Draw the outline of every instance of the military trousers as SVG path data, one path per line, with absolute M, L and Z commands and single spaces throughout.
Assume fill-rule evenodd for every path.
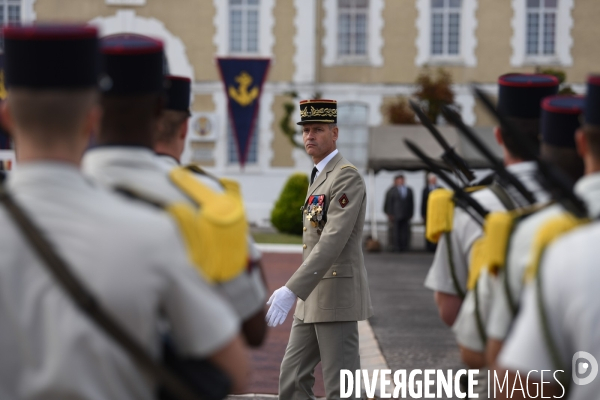
M 356 321 L 315 323 L 305 323 L 295 316 L 287 348 L 281 366 L 279 384 L 279 400 L 304 400 L 315 399 L 313 392 L 315 367 L 321 361 L 326 395 L 327 400 L 340 399 L 340 369 L 346 369 L 354 371 L 360 368 L 358 325 Z

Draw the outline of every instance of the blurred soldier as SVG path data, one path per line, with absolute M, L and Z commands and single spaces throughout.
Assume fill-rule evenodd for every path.
M 500 366 L 511 370 L 513 379 L 515 371 L 552 370 L 541 377 L 539 373 L 532 374 L 529 380 L 531 385 L 539 385 L 542 380 L 551 384 L 545 386 L 544 397 L 562 396 L 569 385 L 568 399 L 589 399 L 598 397 L 600 380 L 594 378 L 598 372 L 598 360 L 600 356 L 597 325 L 600 320 L 600 308 L 597 299 L 597 283 L 600 279 L 598 264 L 598 244 L 600 240 L 600 226 L 594 222 L 560 238 L 544 252 L 536 282 L 525 289 L 522 304 L 514 326 L 499 356 Z M 585 199 L 590 219 L 595 220 L 600 216 L 600 75 L 589 77 L 587 89 L 583 128 L 578 131 L 576 137 L 577 149 L 584 160 L 586 176 L 577 182 L 575 190 Z M 563 369 L 562 379 L 560 385 L 552 377 L 552 372 Z
M 174 167 L 168 166 L 154 152 L 154 145 L 157 137 L 164 134 L 159 128 L 168 121 L 163 119 L 164 87 L 162 64 L 158 65 L 158 59 L 163 57 L 163 43 L 144 36 L 131 34 L 119 34 L 102 38 L 101 44 L 106 72 L 106 83 L 102 97 L 104 111 L 96 147 L 87 152 L 83 161 L 84 172 L 105 186 L 125 191 L 130 195 L 152 203 L 162 204 L 166 208 L 176 202 L 192 203 L 196 207 L 200 206 L 199 196 L 213 204 L 220 201 L 215 191 L 199 181 L 188 171 L 178 171 L 177 178 L 184 180 L 183 187 L 177 184 L 170 172 Z M 215 242 L 219 229 L 208 220 L 203 226 L 214 228 L 201 239 L 214 244 L 202 249 L 186 235 L 182 235 L 192 259 L 212 257 L 206 264 L 195 263 L 204 278 L 216 284 L 220 293 L 227 298 L 243 320 L 263 312 L 266 289 L 256 292 L 256 287 L 250 282 L 246 269 L 248 265 L 248 247 L 244 238 L 244 248 L 236 248 L 234 242 Z M 185 106 L 185 111 L 170 110 L 165 116 L 170 124 L 178 119 L 184 122 L 189 114 L 189 82 L 178 79 L 170 81 L 174 89 L 170 107 L 180 109 Z M 253 345 L 261 344 L 266 330 L 263 320 L 245 326 L 246 339 Z M 191 230 L 196 230 L 196 215 L 184 215 L 173 210 L 172 216 L 179 222 L 182 233 L 189 232 L 185 225 L 191 223 Z M 224 270 L 214 267 L 229 254 L 241 259 L 234 269 Z M 248 229 L 233 234 L 245 238 Z M 219 217 L 226 209 L 212 213 L 212 217 Z M 151 53 L 156 64 L 149 65 L 148 57 Z M 178 125 L 176 135 L 181 135 L 182 126 Z M 247 228 L 245 217 L 243 228 Z M 209 205 L 203 204 L 204 210 Z M 238 208 L 244 206 L 239 202 Z
M 6 56 L 6 76 L 10 95 L 2 110 L 2 119 L 15 136 L 19 167 L 11 175 L 6 188 L 77 275 L 115 319 L 153 356 L 160 354 L 158 325 L 166 320 L 180 352 L 189 359 L 208 357 L 231 376 L 238 391 L 245 378 L 247 368 L 235 314 L 190 267 L 173 223 L 165 216 L 151 208 L 135 207 L 128 202 L 91 184 L 79 172 L 81 157 L 101 116 L 97 87 L 99 60 L 97 30 L 91 27 L 43 25 L 34 27 L 7 27 L 3 33 Z M 43 264 L 40 258 L 15 225 L 7 209 L 0 204 L 0 351 L 0 399 L 154 399 L 155 389 L 145 374 L 116 343 L 81 311 Z
M 414 212 L 414 198 L 412 189 L 405 185 L 405 179 L 403 175 L 397 175 L 394 179 L 394 185 L 387 191 L 384 206 L 384 212 L 387 214 L 389 222 L 389 233 L 388 237 L 389 245 L 392 251 L 398 252 L 407 251 L 410 245 L 411 231 L 411 222 Z
M 262 343 L 266 335 L 266 328 L 264 304 L 266 297 L 266 284 L 263 278 L 260 261 L 261 255 L 249 234 L 248 236 L 250 265 L 238 274 L 235 279 L 220 285 L 220 289 L 232 303 L 243 323 L 242 329 L 249 345 L 258 346 Z M 154 148 L 158 157 L 156 161 L 163 169 L 164 173 L 161 179 L 170 185 L 167 179 L 169 172 L 180 165 L 180 158 L 185 146 L 188 127 L 191 87 L 191 82 L 189 78 L 174 76 L 166 76 L 166 82 L 167 88 L 166 92 L 167 98 L 165 109 L 162 115 Z M 186 167 L 202 185 L 206 185 L 215 191 L 221 193 L 223 188 L 218 178 L 212 176 L 196 166 L 191 165 Z M 171 200 L 175 201 L 189 199 L 182 190 L 178 196 L 174 196 Z M 154 193 L 153 188 L 148 188 L 149 192 Z M 157 192 L 158 197 L 163 193 Z
M 423 188 L 421 200 L 421 216 L 424 223 L 426 225 L 427 217 L 427 206 L 429 195 L 432 191 L 440 187 L 437 183 L 437 177 L 433 173 L 429 173 L 427 176 L 426 186 Z M 426 247 L 427 251 L 434 252 L 436 248 L 436 244 L 426 239 Z
M 360 368 L 358 326 L 357 321 L 364 320 L 373 315 L 361 243 L 365 215 L 366 193 L 363 180 L 356 168 L 341 156 L 335 146 L 338 138 L 337 117 L 337 102 L 330 100 L 307 100 L 300 103 L 304 145 L 315 164 L 302 215 L 304 228 L 303 263 L 286 284 L 274 292 L 268 302 L 271 306 L 268 312 L 269 326 L 275 326 L 283 323 L 292 307 L 297 302 L 291 333 L 281 368 L 279 386 L 279 399 L 313 399 L 314 368 L 321 362 L 327 399 L 340 399 L 340 369 L 348 369 L 352 371 Z
M 493 279 L 489 312 L 481 309 L 481 316 L 485 323 L 488 337 L 487 347 L 488 365 L 492 365 L 508 333 L 519 306 L 524 279 L 525 271 L 532 261 L 532 250 L 535 234 L 543 224 L 564 211 L 560 205 L 552 205 L 530 215 L 525 214 L 514 223 L 507 250 L 506 264 L 500 268 L 495 279 Z M 574 182 L 583 174 L 583 161 L 575 149 L 575 134 L 580 125 L 580 118 L 584 105 L 584 98 L 579 96 L 553 96 L 545 99 L 542 105 L 542 140 L 541 157 L 562 169 Z M 576 192 L 584 201 L 588 200 L 589 194 L 576 188 Z M 479 341 L 472 341 L 471 347 Z

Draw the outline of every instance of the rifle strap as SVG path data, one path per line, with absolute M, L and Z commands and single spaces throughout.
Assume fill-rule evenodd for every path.
M 475 305 L 475 312 L 476 324 L 479 335 L 481 340 L 484 345 L 487 343 L 487 336 L 483 321 L 481 314 L 481 308 L 479 294 L 479 281 L 475 285 L 473 295 L 474 293 Z
M 446 240 L 447 253 L 450 270 L 452 281 L 457 294 L 463 301 L 465 297 L 465 293 L 462 289 L 457 277 L 456 272 L 456 268 L 454 263 L 452 247 L 451 232 L 443 232 Z
M 501 185 L 496 182 L 494 182 L 488 186 L 490 190 L 494 193 L 499 200 L 508 211 L 515 210 L 517 206 L 507 192 Z

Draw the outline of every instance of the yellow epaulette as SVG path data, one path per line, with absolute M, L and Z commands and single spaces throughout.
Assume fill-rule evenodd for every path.
M 474 243 L 471 254 L 467 287 L 472 291 L 483 269 L 486 268 L 491 272 L 495 274 L 499 269 L 504 267 L 506 259 L 506 254 L 515 216 L 513 212 L 492 212 L 487 215 L 484 224 L 484 234 Z
M 348 164 L 346 165 L 344 165 L 339 168 L 342 170 L 346 168 L 351 168 L 358 171 L 358 170 L 354 165 Z
M 471 255 L 471 260 L 469 268 L 468 286 L 471 290 L 477 281 L 482 270 L 486 267 L 490 274 L 497 275 L 499 271 L 505 268 L 508 254 L 510 240 L 516 220 L 533 213 L 545 206 L 535 206 L 525 207 L 509 211 L 492 212 L 487 215 L 484 224 L 484 234 L 475 243 Z
M 437 243 L 441 235 L 445 232 L 449 232 L 452 231 L 454 211 L 454 193 L 447 189 L 439 188 L 432 191 L 429 195 L 427 205 L 426 237 L 430 242 Z
M 467 290 L 473 290 L 475 286 L 483 268 L 487 265 L 486 254 L 486 244 L 485 237 L 479 237 L 473 244 L 471 251 L 471 256 L 468 276 L 467 285 Z
M 544 223 L 537 231 L 535 235 L 532 247 L 531 259 L 530 263 L 527 267 L 524 278 L 527 283 L 536 277 L 543 254 L 546 248 L 559 237 L 591 221 L 586 218 L 578 218 L 570 213 L 565 212 L 553 218 Z
M 169 174 L 171 181 L 189 197 L 200 206 L 197 211 L 190 208 L 187 204 L 174 203 L 167 206 L 167 210 L 177 222 L 183 235 L 189 256 L 193 263 L 209 281 L 220 283 L 227 281 L 237 276 L 246 268 L 248 259 L 248 250 L 247 241 L 248 227 L 239 185 L 233 181 L 224 179 L 220 180 L 225 189 L 223 193 L 216 192 L 196 179 L 190 171 L 183 167 L 173 168 Z

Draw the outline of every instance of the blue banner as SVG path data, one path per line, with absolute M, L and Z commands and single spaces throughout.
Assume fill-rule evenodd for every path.
M 260 105 L 260 98 L 270 63 L 270 59 L 224 58 L 218 58 L 218 63 L 228 102 L 229 115 L 241 165 L 245 164 Z

